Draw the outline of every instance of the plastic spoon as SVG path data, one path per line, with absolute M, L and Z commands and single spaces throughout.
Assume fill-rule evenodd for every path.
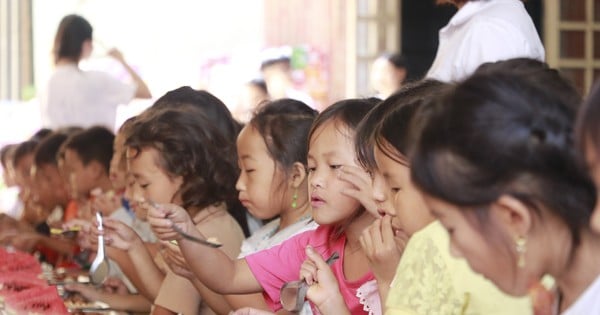
M 95 285 L 100 285 L 105 281 L 108 276 L 110 268 L 108 260 L 105 255 L 105 246 L 103 234 L 103 220 L 101 212 L 96 212 L 96 216 L 98 223 L 98 230 L 100 233 L 98 236 L 98 247 L 97 254 L 89 270 L 90 282 Z
M 280 302 L 283 308 L 288 311 L 293 312 L 299 312 L 302 308 L 304 304 L 306 298 L 306 294 L 309 287 L 305 280 L 298 280 L 285 283 L 282 287 L 280 291 Z M 338 252 L 334 252 L 325 262 L 330 266 L 339 258 Z

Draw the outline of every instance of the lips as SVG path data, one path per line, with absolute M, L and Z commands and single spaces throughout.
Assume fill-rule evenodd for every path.
M 324 205 L 325 203 L 325 202 L 318 194 L 314 193 L 313 193 L 310 200 L 311 202 L 311 206 L 314 208 L 318 208 Z

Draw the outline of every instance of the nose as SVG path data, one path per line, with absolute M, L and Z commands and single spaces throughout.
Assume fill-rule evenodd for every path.
M 314 189 L 317 188 L 323 188 L 324 186 L 324 179 L 322 174 L 316 170 L 313 170 L 315 171 L 309 173 L 308 176 L 308 180 L 310 188 Z
M 375 174 L 373 178 L 372 187 L 372 197 L 375 202 L 377 202 L 381 203 L 386 201 L 386 196 L 384 190 L 385 185 L 384 180 L 380 175 L 376 174 Z
M 245 179 L 246 175 L 245 177 L 244 171 L 242 171 L 236 182 L 235 187 L 237 191 L 242 191 L 246 190 Z

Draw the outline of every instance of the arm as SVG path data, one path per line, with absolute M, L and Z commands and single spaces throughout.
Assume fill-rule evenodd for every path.
M 92 301 L 100 301 L 108 304 L 112 308 L 119 310 L 123 310 L 137 312 L 148 312 L 151 307 L 151 302 L 142 296 L 137 294 L 129 294 L 126 287 L 121 281 L 114 278 L 109 278 L 101 289 L 92 286 L 74 283 L 72 284 L 65 285 L 65 287 L 68 291 L 79 292 L 85 299 Z M 114 284 L 119 284 L 117 289 Z
M 189 264 L 190 268 L 202 283 L 214 291 L 221 294 L 244 294 L 261 292 L 262 288 L 254 276 L 245 260 L 232 260 L 222 250 L 212 248 L 184 239 L 171 227 L 175 224 L 185 232 L 194 236 L 204 238 L 202 234 L 198 231 L 185 210 L 174 205 L 161 205 L 159 209 L 152 207 L 148 208 L 148 220 L 158 238 L 164 240 L 177 240 L 181 251 L 186 260 Z
M 305 280 L 309 287 L 306 296 L 319 310 L 321 314 L 326 315 L 334 314 L 338 315 L 346 314 L 350 314 L 343 297 L 339 290 L 338 282 L 330 267 L 320 255 L 311 247 L 307 245 L 306 250 L 307 259 L 302 265 L 300 272 L 300 278 Z
M 140 278 L 148 298 L 153 301 L 158 294 L 164 275 L 155 263 L 143 242 L 135 232 L 129 227 L 121 222 L 108 219 L 104 221 L 105 231 L 105 241 L 107 245 L 127 252 L 133 266 L 139 275 L 144 275 Z
M 391 282 L 394 276 L 408 238 L 405 234 L 394 235 L 390 216 L 386 216 L 381 219 L 375 220 L 368 228 L 364 230 L 360 238 L 361 246 L 368 260 L 371 269 L 376 279 L 381 301 L 381 305 L 385 305 L 385 300 L 388 294 Z
M 123 251 L 109 246 L 110 247 L 106 247 L 107 255 L 117 263 L 123 272 L 136 288 L 145 299 L 152 300 L 152 295 L 146 288 L 142 279 L 135 266 L 129 257 L 127 253 Z
M 108 53 L 111 57 L 115 58 L 124 68 L 128 73 L 136 84 L 137 88 L 135 94 L 136 98 L 148 99 L 152 97 L 151 93 L 149 89 L 144 81 L 131 67 L 125 60 L 122 54 L 119 50 L 115 49 L 111 49 Z

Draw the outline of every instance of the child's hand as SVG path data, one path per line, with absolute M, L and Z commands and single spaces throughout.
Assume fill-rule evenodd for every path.
M 103 295 L 103 293 L 100 288 L 97 288 L 93 286 L 84 284 L 76 283 L 69 283 L 64 286 L 66 290 L 72 292 L 76 292 L 82 295 L 86 300 L 93 301 L 99 301 Z
M 97 211 L 102 213 L 105 216 L 109 216 L 115 211 L 121 207 L 121 202 L 120 197 L 116 195 L 111 190 L 109 192 L 96 196 L 92 202 L 92 208 Z
M 369 227 L 364 230 L 360 238 L 360 243 L 363 250 L 369 261 L 369 263 L 378 283 L 391 283 L 402 254 L 408 240 L 408 236 L 405 233 L 401 232 L 395 234 L 391 223 L 392 217 L 388 216 L 384 216 L 383 218 L 375 220 Z
M 363 168 L 345 165 L 339 169 L 338 178 L 352 185 L 352 187 L 345 188 L 341 191 L 344 195 L 357 199 L 370 213 L 377 214 L 377 205 L 373 198 L 372 185 L 372 180 L 368 173 Z
M 113 277 L 109 277 L 103 282 L 102 287 L 105 292 L 113 294 L 125 295 L 129 295 L 129 291 L 127 287 L 123 281 L 119 278 Z
M 187 279 L 196 277 L 190 268 L 187 262 L 178 247 L 168 242 L 164 242 L 160 244 L 161 248 L 161 253 L 165 261 L 171 270 L 176 274 Z
M 175 231 L 172 226 L 177 225 L 184 233 L 192 234 L 192 232 L 197 232 L 195 226 L 186 210 L 174 204 L 168 204 L 152 205 L 145 203 L 141 206 L 146 206 L 148 211 L 147 217 L 154 233 L 161 240 L 177 240 L 181 239 L 181 235 Z
M 539 282 L 532 286 L 529 290 L 529 294 L 533 307 L 534 315 L 549 315 L 553 314 L 553 310 L 555 295 L 552 291 L 547 289 Z
M 136 246 L 141 245 L 143 246 L 143 242 L 136 232 L 130 227 L 123 223 L 122 222 L 110 219 L 104 219 L 104 231 L 100 232 L 96 227 L 93 231 L 93 234 L 97 236 L 101 233 L 103 233 L 106 245 L 122 250 L 127 251 Z
M 343 310 L 347 310 L 345 302 L 339 290 L 338 282 L 330 267 L 325 261 L 310 245 L 305 248 L 307 258 L 301 266 L 300 279 L 304 279 L 309 286 L 306 297 L 320 310 L 322 314 L 342 314 Z
M 124 58 L 122 54 L 118 49 L 114 48 L 112 48 L 107 52 L 108 56 L 109 56 L 115 59 L 120 62 L 125 62 Z
M 80 247 L 86 249 L 97 250 L 97 238 L 91 233 L 94 228 L 93 223 L 89 221 L 81 219 L 71 219 L 62 225 L 62 229 L 65 230 L 80 229 L 80 233 L 77 233 L 77 241 Z

